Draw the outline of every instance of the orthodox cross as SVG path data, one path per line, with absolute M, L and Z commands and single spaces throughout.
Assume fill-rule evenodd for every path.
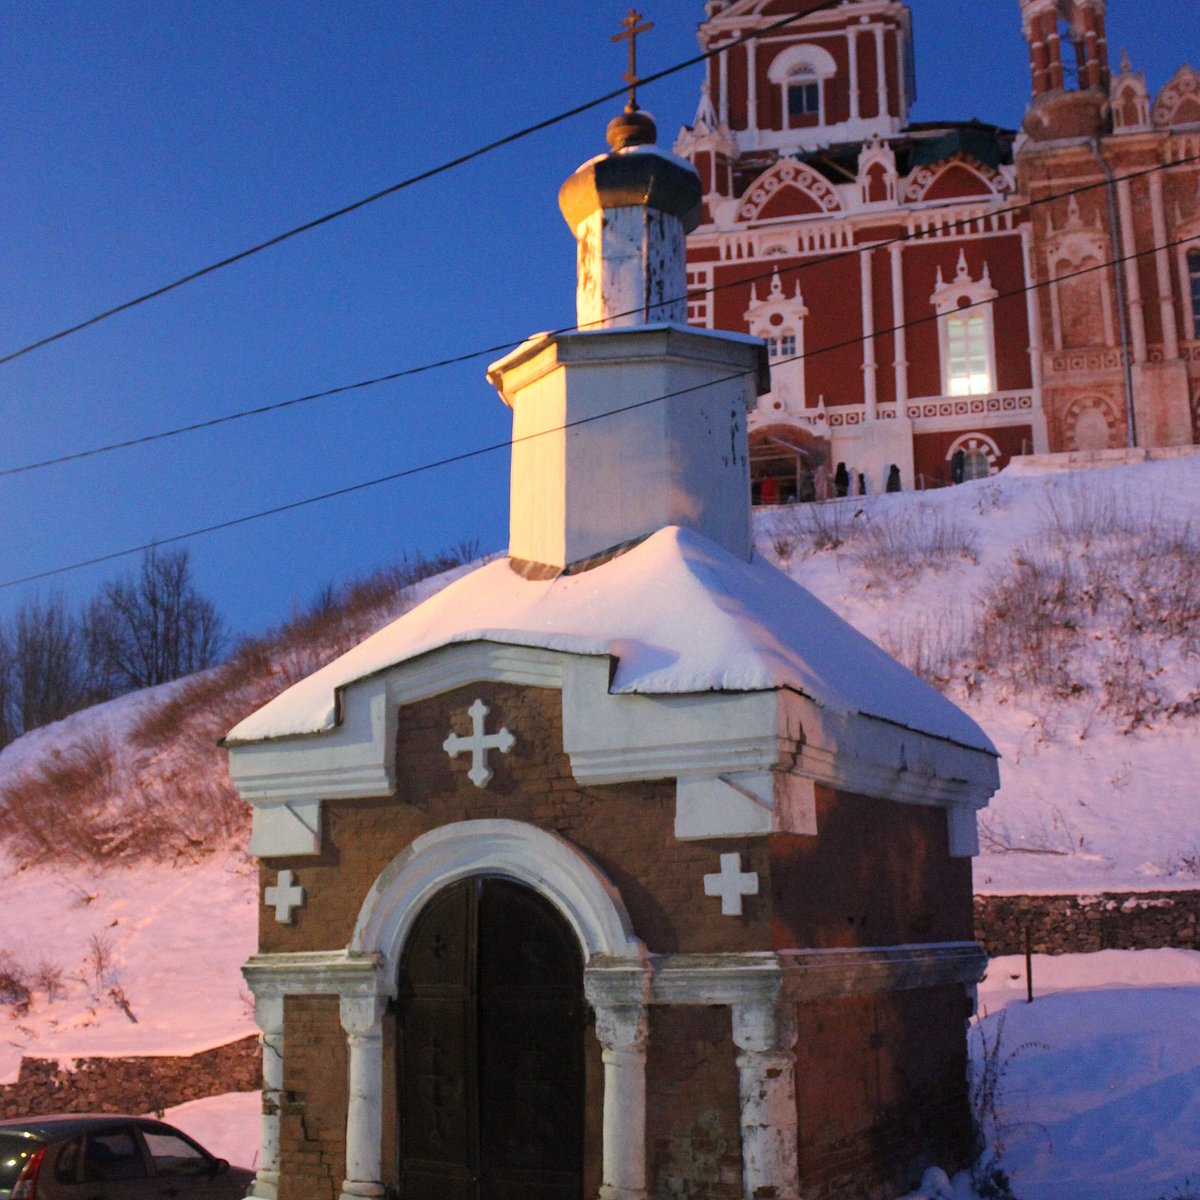
M 630 111 L 637 110 L 636 88 L 639 82 L 636 63 L 636 37 L 654 28 L 652 21 L 643 23 L 643 15 L 631 8 L 630 13 L 621 23 L 626 31 L 612 36 L 613 43 L 625 40 L 629 41 L 629 69 L 623 78 L 630 86 L 628 107 Z
M 505 727 L 491 735 L 484 733 L 484 720 L 491 709 L 480 699 L 476 699 L 467 711 L 472 720 L 472 733 L 467 736 L 461 736 L 452 732 L 443 743 L 443 749 L 452 758 L 470 750 L 472 757 L 472 765 L 467 775 L 477 788 L 485 788 L 494 773 L 487 765 L 487 751 L 494 749 L 507 754 L 515 743 L 515 737 Z
M 759 878 L 756 872 L 741 872 L 741 856 L 737 853 L 725 853 L 720 856 L 720 872 L 707 874 L 703 878 L 705 896 L 720 897 L 722 915 L 742 915 L 742 897 L 749 895 L 757 895 L 759 891 Z
M 293 910 L 305 904 L 305 890 L 294 883 L 295 878 L 292 870 L 284 870 L 279 872 L 276 885 L 267 887 L 264 892 L 264 903 L 275 908 L 277 923 L 293 924 Z

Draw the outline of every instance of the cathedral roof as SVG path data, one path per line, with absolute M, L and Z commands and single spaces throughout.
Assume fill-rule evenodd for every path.
M 665 695 L 793 689 L 833 713 L 871 717 L 984 753 L 997 753 L 977 723 L 757 554 L 748 564 L 696 532 L 673 526 L 658 531 L 628 551 L 584 572 L 533 581 L 517 573 L 508 559 L 497 560 L 466 575 L 245 719 L 227 737 L 229 744 L 321 733 L 338 724 L 338 692 L 357 681 L 452 644 L 481 641 L 536 647 L 573 654 L 610 656 L 614 664 L 610 689 L 615 694 Z

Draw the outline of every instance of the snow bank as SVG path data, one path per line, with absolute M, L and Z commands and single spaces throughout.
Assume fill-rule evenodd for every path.
M 262 1100 L 260 1091 L 242 1093 L 233 1093 L 192 1102 L 166 1110 L 162 1119 L 190 1135 L 212 1153 L 238 1167 L 255 1170 L 259 1164 L 260 1149 Z
M 255 950 L 257 935 L 257 869 L 241 856 L 214 857 L 186 867 L 152 864 L 101 871 L 57 867 L 18 869 L 5 860 L 0 875 L 0 910 L 5 912 L 4 952 L 21 968 L 31 973 L 44 963 L 61 969 L 61 989 L 53 999 L 36 989 L 29 1012 L 8 1019 L 0 1045 L 0 1082 L 13 1082 L 22 1056 L 68 1058 L 94 1056 L 189 1055 L 257 1031 L 239 969 Z M 113 988 L 126 998 L 135 1022 L 113 1001 Z

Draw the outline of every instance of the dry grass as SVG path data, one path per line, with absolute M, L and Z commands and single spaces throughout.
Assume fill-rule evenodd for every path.
M 906 619 L 883 639 L 887 650 L 936 687 L 969 695 L 986 689 L 1001 698 L 1019 699 L 1040 713 L 1044 723 L 1059 704 L 1082 700 L 1127 732 L 1168 718 L 1200 716 L 1197 659 L 1200 655 L 1200 536 L 1191 525 L 1172 525 L 1155 509 L 1078 485 L 1048 494 L 1037 534 L 989 579 L 970 617 L 928 613 Z M 961 540 L 933 529 L 928 532 L 929 557 L 946 557 Z M 920 562 L 924 554 L 916 549 L 908 557 Z M 893 554 L 902 561 L 906 556 L 902 545 Z M 880 568 L 889 557 L 875 555 Z
M 787 561 L 797 554 L 806 555 L 836 552 L 864 573 L 866 586 L 885 589 L 910 583 L 925 572 L 943 570 L 962 561 L 977 562 L 974 533 L 970 526 L 945 510 L 943 506 L 924 503 L 915 506 L 842 502 L 800 505 L 778 519 L 770 544 L 778 560 Z

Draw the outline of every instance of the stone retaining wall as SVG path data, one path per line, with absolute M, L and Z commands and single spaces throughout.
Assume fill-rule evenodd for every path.
M 194 1100 L 235 1091 L 255 1091 L 261 1087 L 261 1052 L 257 1035 L 252 1035 L 237 1041 L 189 1056 L 80 1058 L 63 1067 L 57 1059 L 22 1058 L 17 1082 L 0 1086 L 0 1116 L 15 1117 L 61 1112 L 119 1112 L 137 1114 L 155 1112 Z
M 1145 949 L 1167 947 L 1200 950 L 1200 891 L 1136 893 L 1124 892 L 1095 895 L 1020 895 L 975 897 L 975 936 L 990 956 L 1024 953 L 1025 931 L 1029 930 L 1032 952 L 1050 954 L 1083 953 L 1109 949 Z

